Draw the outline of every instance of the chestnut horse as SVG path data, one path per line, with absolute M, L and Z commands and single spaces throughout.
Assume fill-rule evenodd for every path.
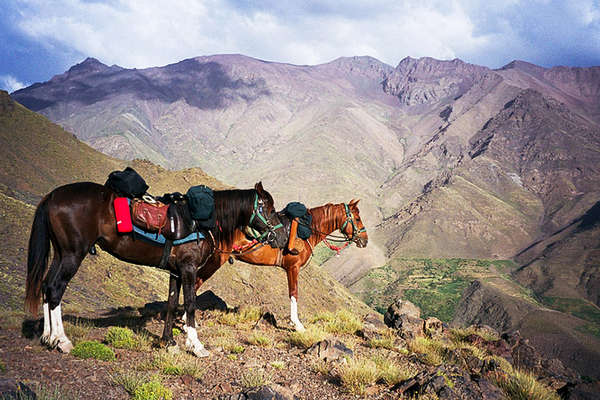
M 63 328 L 61 312 L 61 300 L 68 283 L 74 276 L 88 252 L 92 251 L 95 244 L 119 259 L 140 265 L 157 266 L 161 259 L 164 248 L 135 238 L 132 234 L 121 234 L 117 232 L 113 204 L 117 194 L 108 187 L 89 182 L 79 182 L 56 188 L 42 199 L 36 210 L 29 242 L 25 307 L 36 316 L 43 295 L 44 329 L 41 341 L 68 354 L 73 347 Z M 170 296 L 178 295 L 183 284 L 185 310 L 189 317 L 186 327 L 186 348 L 197 356 L 207 356 L 208 353 L 198 339 L 195 327 L 195 297 L 194 286 L 197 271 L 219 245 L 227 245 L 232 242 L 236 230 L 250 225 L 262 233 L 272 231 L 279 221 L 271 195 L 265 191 L 259 181 L 254 189 L 214 191 L 215 213 L 219 228 L 212 231 L 215 240 L 198 240 L 173 246 L 165 268 L 171 272 Z M 168 309 L 162 341 L 173 343 L 172 329 L 173 309 Z M 53 249 L 53 259 L 48 269 L 48 259 L 51 242 Z
M 259 265 L 277 266 L 281 267 L 286 271 L 290 301 L 290 318 L 297 331 L 303 331 L 304 327 L 298 317 L 297 305 L 298 293 L 298 277 L 300 269 L 308 262 L 312 255 L 314 247 L 336 230 L 340 230 L 344 236 L 346 244 L 356 243 L 357 247 L 363 248 L 367 246 L 368 240 L 368 235 L 361 219 L 358 204 L 359 200 L 353 200 L 348 203 L 329 204 L 309 209 L 308 212 L 312 215 L 311 234 L 309 238 L 303 241 L 303 247 L 296 256 L 282 249 L 255 243 L 249 240 L 241 230 L 236 230 L 232 246 L 221 248 L 212 255 L 208 261 L 197 273 L 196 290 L 223 265 L 230 256 L 250 264 Z M 289 233 L 290 225 L 290 220 L 285 214 L 279 213 L 280 219 L 284 225 L 284 229 Z M 232 251 L 234 246 L 242 251 Z

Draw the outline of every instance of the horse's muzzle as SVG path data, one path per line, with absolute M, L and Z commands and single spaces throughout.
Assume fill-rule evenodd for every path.
M 367 247 L 368 241 L 368 239 L 361 238 L 357 238 L 355 241 L 356 245 L 360 248 L 364 248 Z

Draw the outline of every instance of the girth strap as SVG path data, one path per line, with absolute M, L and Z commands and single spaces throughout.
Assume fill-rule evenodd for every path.
M 173 245 L 173 241 L 166 238 L 162 256 L 159 263 L 158 268 L 162 269 L 166 269 L 166 267 L 170 254 Z

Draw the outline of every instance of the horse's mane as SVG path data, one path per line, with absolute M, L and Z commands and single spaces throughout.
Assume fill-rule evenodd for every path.
M 341 204 L 337 204 L 327 203 L 327 204 L 312 208 L 307 211 L 313 216 L 311 224 L 311 228 L 313 232 L 332 232 L 339 228 L 336 223 L 335 213 L 337 209 Z
M 255 198 L 257 193 L 255 189 L 247 189 L 245 190 L 224 190 L 214 191 L 215 210 L 217 225 L 213 232 L 215 238 L 221 245 L 230 246 L 232 245 L 236 228 L 247 224 L 251 216 L 253 210 Z

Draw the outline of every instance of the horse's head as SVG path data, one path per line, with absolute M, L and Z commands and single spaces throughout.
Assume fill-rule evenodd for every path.
M 363 248 L 367 246 L 368 240 L 368 235 L 360 216 L 360 212 L 357 205 L 360 200 L 352 200 L 347 204 L 344 203 L 344 208 L 345 218 L 340 230 L 347 238 L 350 241 L 356 243 L 357 247 Z
M 280 220 L 274 206 L 274 201 L 271 195 L 262 187 L 262 182 L 255 183 L 256 199 L 254 205 L 254 209 L 248 225 L 251 228 L 258 231 L 259 235 L 256 239 L 260 241 L 266 241 L 280 247 L 284 246 L 287 239 L 284 234 L 282 229 L 283 225 Z

